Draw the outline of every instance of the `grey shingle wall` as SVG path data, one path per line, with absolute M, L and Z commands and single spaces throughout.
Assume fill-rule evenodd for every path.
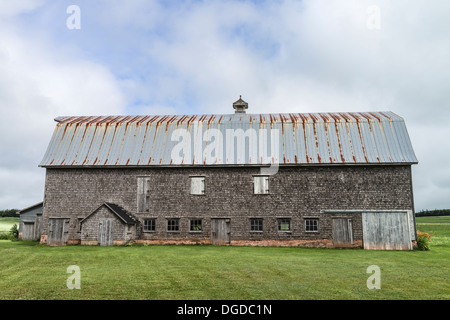
M 211 234 L 211 218 L 224 217 L 231 219 L 231 240 L 310 240 L 331 239 L 332 216 L 344 216 L 352 218 L 354 240 L 362 240 L 361 214 L 344 213 L 320 214 L 320 210 L 357 210 L 361 209 L 400 210 L 413 210 L 410 166 L 377 166 L 337 165 L 335 166 L 281 167 L 278 173 L 269 177 L 269 194 L 257 195 L 253 194 L 253 175 L 259 174 L 259 167 L 223 167 L 167 168 L 61 169 L 55 168 L 47 169 L 44 209 L 43 234 L 47 234 L 49 217 L 65 217 L 70 218 L 69 240 L 76 241 L 81 239 L 81 234 L 77 231 L 79 218 L 84 218 L 105 202 L 116 203 L 142 221 L 146 218 L 156 218 L 156 232 L 143 232 L 141 224 L 137 226 L 136 239 L 161 240 L 179 239 L 198 241 L 209 241 Z M 149 212 L 138 212 L 137 189 L 139 177 L 149 177 Z M 205 195 L 190 195 L 190 176 L 205 176 Z M 305 218 L 319 218 L 319 232 L 305 232 Z M 277 218 L 291 218 L 291 232 L 278 232 L 277 227 Z M 203 225 L 203 232 L 189 232 L 189 222 L 191 218 L 202 219 Z M 180 218 L 180 232 L 167 232 L 167 218 Z M 263 218 L 263 232 L 250 232 L 250 218 Z

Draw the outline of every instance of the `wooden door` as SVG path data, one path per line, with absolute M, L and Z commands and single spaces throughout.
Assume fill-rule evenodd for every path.
M 99 220 L 99 225 L 98 244 L 101 246 L 112 246 L 113 244 L 113 219 L 101 218 Z
M 23 227 L 22 236 L 22 240 L 35 240 L 34 237 L 34 222 L 28 222 L 24 221 L 23 224 L 22 229 Z
M 69 219 L 59 218 L 50 218 L 49 221 L 49 232 L 47 242 L 48 245 L 53 246 L 59 246 L 64 245 L 67 243 L 68 233 L 68 229 Z
M 362 216 L 363 238 L 364 249 L 393 250 L 411 250 L 412 248 L 409 216 L 407 211 L 403 212 L 363 212 Z
M 350 247 L 353 242 L 353 238 L 352 223 L 351 219 L 343 218 L 333 218 L 332 231 L 333 243 L 335 247 Z
M 230 219 L 220 218 L 216 218 L 218 219 L 212 219 L 211 222 L 211 243 L 215 245 L 223 245 L 230 244 Z

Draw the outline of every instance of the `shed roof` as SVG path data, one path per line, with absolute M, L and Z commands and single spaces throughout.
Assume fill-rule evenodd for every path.
M 125 223 L 128 224 L 135 224 L 136 222 L 123 208 L 113 203 L 105 202 L 101 205 L 90 214 L 88 216 L 81 220 L 81 224 L 91 216 L 91 215 L 95 214 L 98 210 L 104 206 L 106 207 L 113 213 L 121 220 Z
M 242 165 L 266 165 L 270 164 L 291 165 L 332 164 L 413 164 L 417 162 L 403 118 L 390 111 L 378 112 L 304 113 L 202 115 L 124 116 L 57 117 L 55 130 L 40 166 L 44 167 L 165 166 Z
M 43 202 L 38 202 L 40 203 L 37 203 L 31 206 L 25 208 L 17 212 L 17 214 L 20 214 L 25 213 L 33 209 L 38 209 L 40 207 L 42 208 L 43 206 Z

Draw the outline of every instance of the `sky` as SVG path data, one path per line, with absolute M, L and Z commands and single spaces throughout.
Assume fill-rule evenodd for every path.
M 55 126 L 54 117 L 71 115 L 117 115 L 233 113 L 232 104 L 240 96 L 249 103 L 248 113 L 392 111 L 404 118 L 419 164 L 412 167 L 415 210 L 450 208 L 450 125 L 450 2 L 445 0 L 338 0 L 202 1 L 96 0 L 0 0 L 0 209 L 27 207 L 43 200 L 45 169 L 39 167 Z

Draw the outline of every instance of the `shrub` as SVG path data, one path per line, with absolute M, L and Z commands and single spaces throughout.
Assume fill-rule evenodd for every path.
M 0 232 L 0 240 L 10 240 L 10 236 L 9 232 Z
M 17 240 L 18 238 L 19 230 L 16 223 L 10 229 L 10 231 L 8 232 L 0 232 L 0 240 Z
M 428 235 L 430 234 L 423 232 L 419 232 L 421 231 L 417 230 L 417 248 L 418 250 L 427 251 L 429 250 L 429 248 L 431 240 L 431 235 Z
M 18 238 L 19 230 L 17 224 L 14 224 L 11 228 L 9 232 L 10 235 L 10 239 L 13 240 L 17 240 Z

